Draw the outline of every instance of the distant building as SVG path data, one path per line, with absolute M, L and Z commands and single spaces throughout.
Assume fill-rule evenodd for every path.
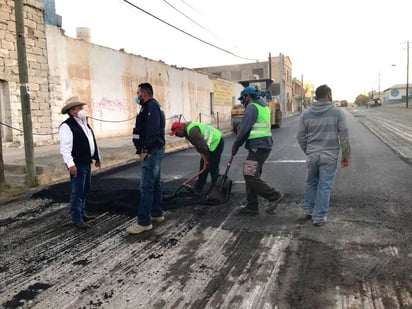
M 396 84 L 384 90 L 383 94 L 384 94 L 383 102 L 384 104 L 399 103 L 406 102 L 406 84 Z M 409 92 L 408 98 L 409 103 L 412 99 L 412 86 L 408 84 L 408 94 Z
M 231 65 L 227 65 L 207 67 L 195 68 L 196 70 L 208 73 L 218 77 L 237 82 L 244 80 L 259 79 L 269 78 L 274 80 L 270 90 L 273 96 L 278 98 L 281 104 L 283 112 L 298 112 L 301 102 L 301 82 L 292 78 L 292 64 L 290 58 L 281 54 L 277 57 L 270 57 L 269 61 L 257 62 Z

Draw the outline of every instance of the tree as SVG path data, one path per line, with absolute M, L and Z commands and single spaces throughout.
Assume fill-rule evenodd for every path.
M 366 106 L 369 100 L 369 96 L 367 96 L 363 94 L 359 94 L 356 98 L 355 103 L 356 105 L 361 106 Z

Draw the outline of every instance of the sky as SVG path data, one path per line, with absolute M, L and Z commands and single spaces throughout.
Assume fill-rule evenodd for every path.
M 412 47 L 412 21 L 407 19 L 412 10 L 411 0 L 377 0 L 373 1 L 351 0 L 256 0 L 252 1 L 238 0 L 211 0 L 205 1 L 191 0 L 55 0 L 57 14 L 62 15 L 62 26 L 67 36 L 76 37 L 76 27 L 87 27 L 91 29 L 92 43 L 115 49 L 124 48 L 126 52 L 165 62 L 166 64 L 189 68 L 247 63 L 259 61 L 267 61 L 270 53 L 273 58 L 281 53 L 289 57 L 292 63 L 292 77 L 311 83 L 316 87 L 327 83 L 332 89 L 334 100 L 346 100 L 353 102 L 357 95 L 385 89 L 397 84 L 405 84 L 407 76 L 407 41 L 411 40 L 410 51 Z

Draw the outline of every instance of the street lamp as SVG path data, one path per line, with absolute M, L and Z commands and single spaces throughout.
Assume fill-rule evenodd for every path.
M 379 99 L 379 103 L 382 104 L 381 97 L 380 81 L 380 69 L 378 72 L 378 91 Z

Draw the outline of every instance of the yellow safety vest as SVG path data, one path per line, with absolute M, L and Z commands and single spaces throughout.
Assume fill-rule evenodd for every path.
M 250 104 L 252 104 L 257 108 L 258 112 L 258 114 L 257 119 L 250 132 L 248 139 L 252 139 L 265 137 L 272 136 L 271 129 L 270 114 L 270 110 L 268 106 L 263 106 L 257 103 L 253 102 Z
M 217 129 L 216 129 L 209 125 L 197 122 L 192 122 L 187 126 L 186 130 L 188 135 L 189 135 L 189 131 L 195 126 L 199 127 L 201 133 L 205 140 L 208 147 L 211 152 L 215 150 L 217 147 L 221 139 L 221 132 Z

